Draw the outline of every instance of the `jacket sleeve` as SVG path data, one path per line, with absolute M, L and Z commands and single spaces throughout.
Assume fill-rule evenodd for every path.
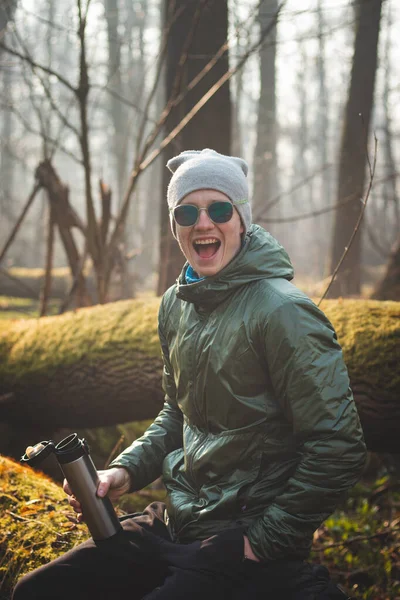
M 290 556 L 308 555 L 314 532 L 334 510 L 348 489 L 355 484 L 361 473 L 365 462 L 366 454 L 362 431 L 349 383 L 348 374 L 333 327 L 323 313 L 308 299 L 285 303 L 274 311 L 264 328 L 264 342 L 269 374 L 277 397 L 287 418 L 291 423 L 297 446 L 301 457 L 295 471 L 284 489 L 264 511 L 263 516 L 252 523 L 247 534 L 253 550 L 261 560 L 273 560 Z
M 136 440 L 115 459 L 111 462 L 110 467 L 118 466 L 124 467 L 130 472 L 132 484 L 130 491 L 135 491 L 144 487 L 156 479 L 161 475 L 164 458 L 172 451 L 182 446 L 183 442 L 182 434 L 183 422 L 183 415 L 176 402 L 176 389 L 172 369 L 169 358 L 168 345 L 162 327 L 162 305 L 159 314 L 159 331 L 163 360 L 163 370 L 162 383 L 165 394 L 164 406 L 152 424 L 140 438 Z

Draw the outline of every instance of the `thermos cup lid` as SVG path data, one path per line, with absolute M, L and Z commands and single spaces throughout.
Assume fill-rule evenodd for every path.
M 43 441 L 39 443 L 34 446 L 28 446 L 24 455 L 20 458 L 21 462 L 27 464 L 32 467 L 36 466 L 40 463 L 52 453 L 54 452 L 55 446 L 54 441 L 51 440 L 47 441 Z
M 86 454 L 89 454 L 89 447 L 85 439 L 79 439 L 77 432 L 68 436 L 56 444 L 53 440 L 39 442 L 34 446 L 28 446 L 24 454 L 20 459 L 22 463 L 28 464 L 33 467 L 37 466 L 39 464 L 52 453 L 55 453 L 60 464 L 65 464 L 76 460 Z

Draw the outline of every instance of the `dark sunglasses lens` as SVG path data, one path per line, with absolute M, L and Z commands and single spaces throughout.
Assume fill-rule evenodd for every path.
M 220 202 L 215 202 L 211 204 L 208 208 L 208 212 L 211 219 L 216 223 L 223 223 L 227 222 L 232 218 L 233 212 L 233 206 L 230 202 L 222 201 Z
M 198 210 L 196 206 L 190 205 L 180 205 L 174 209 L 174 217 L 177 224 L 181 226 L 190 226 L 194 225 L 197 219 L 198 215 Z

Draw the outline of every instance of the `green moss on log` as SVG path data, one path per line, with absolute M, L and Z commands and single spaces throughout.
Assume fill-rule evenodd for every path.
M 362 381 L 375 389 L 400 394 L 400 302 L 384 302 L 365 300 L 329 300 L 322 303 L 321 307 L 335 327 L 344 355 L 349 372 L 352 381 Z
M 95 364 L 96 360 L 112 356 L 118 347 L 119 360 L 123 360 L 121 350 L 132 348 L 143 351 L 143 356 L 159 356 L 159 345 L 157 333 L 157 314 L 159 299 L 151 299 L 122 301 L 75 311 L 59 316 L 26 321 L 0 322 L 0 379 L 17 382 L 20 377 L 26 378 L 30 373 L 44 373 L 49 377 L 60 367 L 75 363 Z M 393 391 L 400 389 L 400 373 L 398 367 L 400 363 L 400 303 L 359 300 L 330 300 L 323 303 L 322 308 L 335 326 L 341 344 L 351 377 L 365 381 L 375 388 Z
M 17 382 L 20 377 L 26 378 L 31 373 L 39 374 L 43 371 L 49 378 L 61 367 L 82 362 L 93 365 L 99 359 L 107 359 L 118 348 L 119 357 L 123 357 L 123 351 L 133 347 L 147 357 L 150 353 L 159 356 L 159 343 L 157 333 L 157 321 L 158 299 L 145 300 L 124 301 L 77 310 L 60 316 L 0 323 L 0 379 L 4 377 L 9 381 Z

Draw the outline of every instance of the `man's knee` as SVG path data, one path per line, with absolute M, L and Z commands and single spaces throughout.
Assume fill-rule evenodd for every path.
M 22 577 L 17 583 L 13 591 L 12 600 L 37 600 L 35 599 L 50 597 L 45 595 L 44 596 L 45 586 L 43 591 L 43 576 L 38 575 L 37 571 L 34 571 Z

